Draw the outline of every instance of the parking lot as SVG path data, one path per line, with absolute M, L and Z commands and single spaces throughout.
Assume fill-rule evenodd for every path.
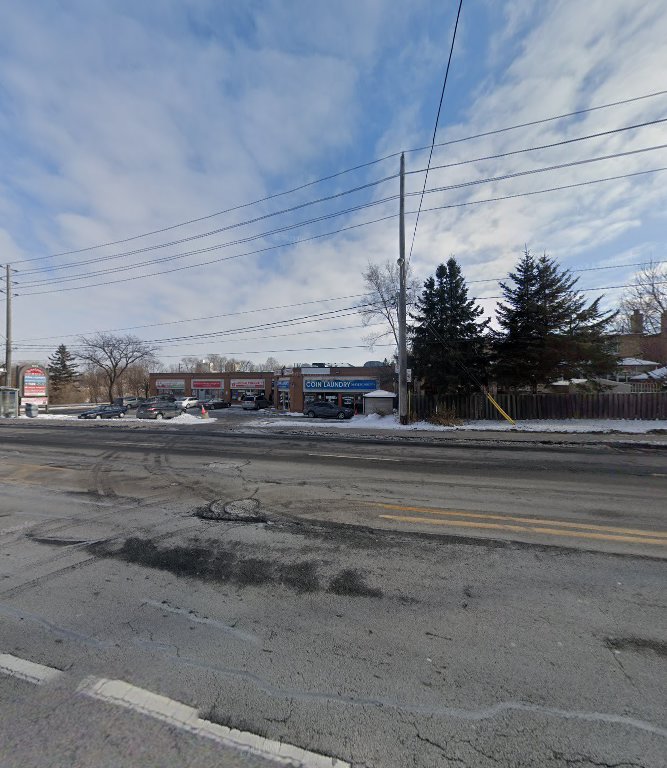
M 275 409 L 249 410 L 244 410 L 240 404 L 235 404 L 228 408 L 208 411 L 208 418 L 201 418 L 201 408 L 195 407 L 188 409 L 183 416 L 158 422 L 152 419 L 137 419 L 136 414 L 136 409 L 130 410 L 121 418 L 104 419 L 102 423 L 145 424 L 153 424 L 157 423 L 172 424 L 216 423 L 221 422 L 234 426 L 249 424 L 258 419 L 281 415 Z M 79 415 L 98 406 L 94 404 L 75 404 L 77 405 L 55 406 L 50 407 L 48 414 L 41 411 L 32 421 L 44 420 L 75 421 L 82 424 L 90 422 L 78 419 Z M 99 424 L 99 419 L 93 421 Z M 22 420 L 27 418 L 22 416 Z

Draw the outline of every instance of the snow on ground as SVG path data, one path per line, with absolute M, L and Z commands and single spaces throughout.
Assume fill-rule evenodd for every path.
M 79 420 L 82 422 L 87 422 L 102 423 L 121 426 L 129 423 L 133 425 L 173 424 L 180 425 L 208 424 L 211 420 L 202 418 L 188 414 L 183 414 L 174 418 L 161 420 L 149 419 L 139 419 L 135 417 L 127 416 L 122 418 L 102 419 L 91 419 Z M 79 421 L 77 414 L 67 414 L 41 413 L 35 418 L 22 415 L 18 417 L 19 420 L 40 421 L 44 420 L 65 421 Z M 16 419 L 8 419 L 8 421 L 13 421 Z
M 362 429 L 385 430 L 448 432 L 464 430 L 492 431 L 587 433 L 601 433 L 620 432 L 634 434 L 645 434 L 653 430 L 667 430 L 667 420 L 622 420 L 600 419 L 538 420 L 517 421 L 515 427 L 505 421 L 469 421 L 460 426 L 441 426 L 422 421 L 404 425 L 400 424 L 396 416 L 382 416 L 375 414 L 364 416 L 356 416 L 347 421 L 288 418 L 279 417 L 259 420 L 248 426 L 257 427 L 324 427 L 340 429 Z

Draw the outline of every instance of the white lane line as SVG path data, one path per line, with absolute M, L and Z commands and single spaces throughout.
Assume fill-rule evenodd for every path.
M 398 458 L 376 457 L 368 456 L 351 455 L 337 454 L 309 453 L 308 456 L 317 457 L 324 457 L 348 459 L 353 459 L 375 461 L 381 461 L 398 462 L 402 460 Z
M 223 746 L 240 750 L 288 766 L 301 766 L 305 768 L 350 768 L 350 764 L 335 758 L 305 750 L 299 747 L 265 738 L 252 733 L 229 728 L 198 717 L 197 710 L 180 702 L 151 692 L 122 681 L 89 676 L 78 685 L 77 692 L 92 698 L 143 714 L 195 735 L 209 739 Z
M 8 654 L 0 654 L 0 673 L 15 677 L 37 685 L 42 685 L 58 678 L 63 674 L 60 670 L 33 662 Z

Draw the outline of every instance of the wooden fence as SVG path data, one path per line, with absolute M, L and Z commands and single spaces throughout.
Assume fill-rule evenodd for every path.
M 508 394 L 496 396 L 497 403 L 514 419 L 520 420 L 535 419 L 667 419 L 667 392 L 600 394 Z M 417 418 L 423 419 L 445 409 L 453 410 L 458 418 L 466 420 L 499 420 L 503 418 L 481 393 L 469 396 L 448 396 L 437 398 L 425 395 L 414 396 L 412 400 L 412 411 Z

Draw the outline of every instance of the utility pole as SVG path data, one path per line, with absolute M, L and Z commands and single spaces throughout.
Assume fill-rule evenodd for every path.
M 407 424 L 408 419 L 407 357 L 406 322 L 406 274 L 405 251 L 405 222 L 404 218 L 405 196 L 405 163 L 404 154 L 401 154 L 400 163 L 400 203 L 399 226 L 399 257 L 398 261 L 399 269 L 398 321 L 399 327 L 398 352 L 399 374 L 399 419 L 401 424 Z
M 12 297 L 11 274 L 11 269 L 9 263 L 6 266 L 6 345 L 5 364 L 6 368 L 5 381 L 5 386 L 12 387 Z

